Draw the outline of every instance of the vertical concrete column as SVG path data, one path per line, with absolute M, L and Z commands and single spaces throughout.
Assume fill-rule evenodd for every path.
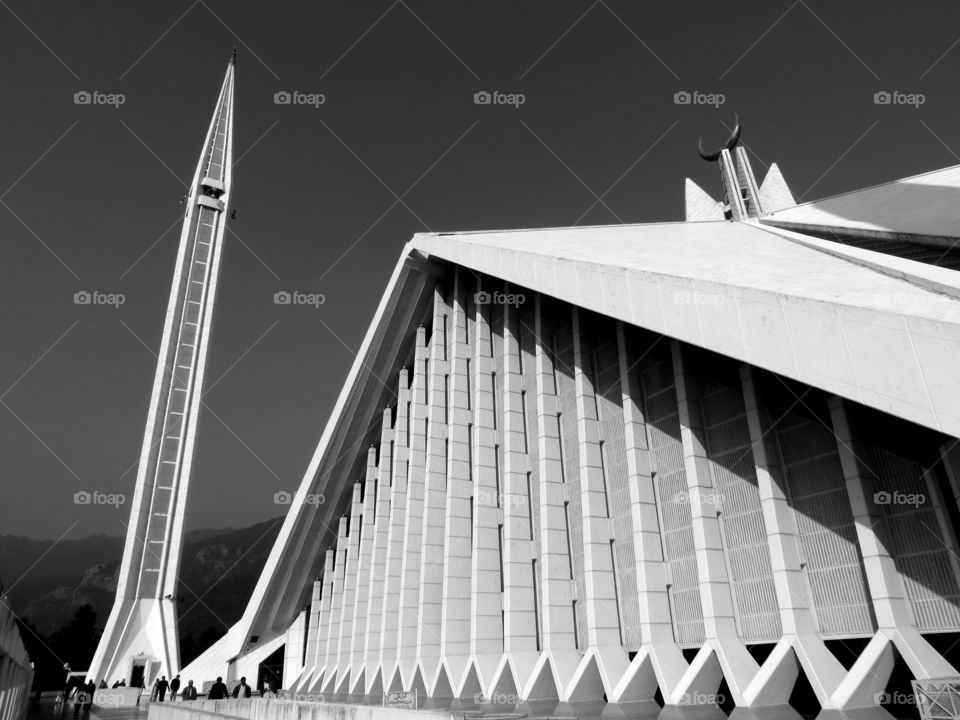
M 671 342 L 678 406 L 693 533 L 706 638 L 738 637 L 732 598 L 728 580 L 719 520 L 720 502 L 713 485 L 705 444 L 696 379 L 690 369 L 679 341 Z
M 538 621 L 532 575 L 532 522 L 529 511 L 528 482 L 528 463 L 522 369 L 519 342 L 519 313 L 517 308 L 504 304 L 504 329 L 503 333 L 504 373 L 502 384 L 502 410 L 504 454 L 502 501 L 504 523 L 503 532 L 504 609 L 505 613 L 504 649 L 511 654 L 538 651 L 537 625 Z M 504 293 L 509 296 L 509 286 Z
M 394 428 L 393 457 L 393 480 L 390 493 L 391 498 L 385 569 L 385 585 L 381 627 L 380 658 L 382 669 L 382 688 L 386 691 L 391 681 L 397 657 L 401 578 L 403 559 L 403 537 L 406 513 L 409 446 L 410 433 L 409 422 L 409 407 L 411 400 L 409 369 L 403 368 L 400 372 L 400 383 Z M 415 351 L 417 360 L 422 352 L 419 344 Z
M 875 486 L 858 455 L 851 427 L 849 412 L 846 401 L 834 395 L 828 402 L 849 501 L 856 528 L 862 558 L 878 627 L 882 629 L 915 625 L 913 617 L 900 576 L 887 546 L 886 529 L 881 509 L 874 501 Z
M 546 312 L 541 294 L 535 296 L 536 374 L 536 408 L 540 432 L 538 454 L 540 487 L 539 498 L 539 512 L 541 535 L 541 579 L 542 635 L 544 649 L 577 652 L 572 601 L 572 570 L 565 504 L 566 494 L 555 371 L 550 345 L 553 341 L 553 328 L 551 320 L 545 317 Z
M 320 688 L 320 682 L 326 670 L 330 666 L 329 641 L 330 616 L 332 608 L 333 584 L 335 560 L 335 550 L 330 548 L 325 551 L 324 571 L 321 578 L 322 590 L 320 601 L 320 613 L 318 621 L 317 646 L 314 673 L 307 690 L 312 692 Z
M 942 445 L 939 450 L 945 472 L 952 491 L 950 501 L 960 509 L 960 445 L 956 439 L 951 439 Z
M 9 657 L 0 657 L 0 720 L 12 720 L 15 711 L 14 680 L 12 669 L 14 664 Z M 6 646 L 0 645 L 1 648 Z
M 352 654 L 354 608 L 355 610 L 359 549 L 359 543 L 362 532 L 362 484 L 358 482 L 353 484 L 352 502 L 347 523 L 348 530 L 344 571 L 343 601 L 339 634 L 338 683 L 338 692 L 347 692 L 339 686 L 348 678 Z
M 11 720 L 15 711 L 15 702 L 13 685 L 14 681 L 12 669 L 13 667 L 13 660 L 3 655 L 0 659 L 0 720 Z M 6 638 L 0 638 L 0 641 L 8 639 Z M 4 645 L 0 645 L 0 647 L 7 647 Z
M 341 619 L 343 611 L 344 587 L 348 540 L 347 535 L 347 519 L 344 515 L 339 521 L 337 542 L 335 550 L 334 578 L 332 590 L 332 597 L 328 637 L 327 668 L 324 678 L 324 691 L 328 693 L 336 692 L 335 684 L 340 653 L 340 641 Z
M 303 671 L 297 684 L 297 689 L 301 690 L 309 687 L 309 683 L 317 667 L 317 655 L 319 647 L 318 637 L 320 626 L 322 588 L 323 584 L 319 576 L 314 582 L 311 591 L 311 599 L 307 627 L 307 643 L 306 658 Z
M 623 322 L 617 322 L 617 331 L 619 363 L 625 430 L 625 441 L 636 569 L 641 640 L 645 644 L 672 643 L 674 639 L 666 580 L 666 573 L 656 501 L 654 458 L 649 450 L 646 427 L 641 403 L 642 393 L 638 375 L 634 370 L 634 358 L 641 356 L 637 350 L 629 346 Z
M 588 644 L 593 647 L 621 646 L 619 611 L 617 601 L 611 542 L 612 537 L 603 454 L 594 384 L 595 373 L 591 347 L 582 324 L 581 309 L 573 307 L 574 360 L 578 442 L 580 465 L 580 494 L 584 549 L 584 576 L 586 595 L 585 602 Z
M 407 481 L 407 505 L 406 520 L 403 533 L 403 555 L 400 582 L 400 604 L 398 634 L 398 658 L 401 662 L 403 681 L 408 687 L 412 679 L 417 649 L 420 593 L 420 566 L 423 524 L 423 507 L 426 464 L 426 434 L 428 429 L 426 372 L 429 358 L 426 352 L 426 335 L 424 327 L 417 329 L 416 341 L 417 353 L 411 390 L 409 471 Z
M 475 331 L 472 381 L 473 393 L 472 471 L 473 477 L 473 552 L 474 562 L 472 583 L 471 648 L 477 660 L 482 683 L 490 683 L 495 665 L 503 653 L 502 592 L 499 543 L 498 468 L 496 441 L 496 427 L 490 318 L 491 308 L 489 304 L 477 302 L 475 306 Z M 478 283 L 478 300 L 483 293 Z
M 775 444 L 775 430 L 758 390 L 756 373 L 750 365 L 742 365 L 740 371 L 745 409 L 755 463 L 760 502 L 767 534 L 770 557 L 782 628 L 784 635 L 818 633 L 818 627 L 812 611 L 808 585 L 801 569 L 801 551 L 795 517 L 787 500 L 779 457 Z
M 442 655 L 453 676 L 448 679 L 452 684 L 460 681 L 470 651 L 471 589 L 473 570 L 471 512 L 472 480 L 470 450 L 470 435 L 472 423 L 469 370 L 469 345 L 466 311 L 466 291 L 459 267 L 456 272 L 452 305 L 451 336 L 449 345 L 451 349 L 449 391 L 449 449 L 447 463 L 446 521 L 444 531 L 445 558 L 441 636 Z
M 358 550 L 358 569 L 352 632 L 353 636 L 351 656 L 352 675 L 351 680 L 351 692 L 353 692 L 356 679 L 364 664 L 365 656 L 365 636 L 369 605 L 369 594 L 375 527 L 376 501 L 379 491 L 377 480 L 377 448 L 373 445 L 368 449 L 367 464 L 363 493 L 361 534 Z
M 393 458 L 394 432 L 392 426 L 392 410 L 388 407 L 383 412 L 379 450 L 380 457 L 377 472 L 372 557 L 369 588 L 367 619 L 364 635 L 363 651 L 366 661 L 366 681 L 368 691 L 373 681 L 377 663 L 379 659 L 382 639 L 381 626 L 386 586 L 387 545 L 389 529 L 391 497 L 391 474 Z
M 427 380 L 427 426 L 422 545 L 420 561 L 420 577 L 417 656 L 425 675 L 425 681 L 429 689 L 440 657 L 444 557 L 445 553 L 444 538 L 447 480 L 448 429 L 447 423 L 448 347 L 447 338 L 448 308 L 442 287 L 438 285 L 434 288 L 429 370 Z
M 288 688 L 295 682 L 304 668 L 303 659 L 307 615 L 307 611 L 304 607 L 300 612 L 295 620 L 287 630 L 286 635 L 284 656 L 283 687 Z
M 940 448 L 940 456 L 950 490 L 945 487 L 941 486 L 937 473 L 932 466 L 924 475 L 927 491 L 927 505 L 933 509 L 937 519 L 940 531 L 940 536 L 949 553 L 949 560 L 955 577 L 960 579 L 960 556 L 957 551 L 956 540 L 947 508 L 957 503 L 957 471 L 960 458 L 960 447 L 958 447 L 958 440 L 954 439 L 943 444 Z

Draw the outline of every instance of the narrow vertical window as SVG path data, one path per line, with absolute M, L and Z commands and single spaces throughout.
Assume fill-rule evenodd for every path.
M 622 626 L 619 601 L 619 595 L 617 571 L 616 556 L 614 548 L 614 540 L 611 538 L 610 543 L 611 565 L 613 577 L 613 585 L 617 624 L 619 639 L 621 645 L 623 645 Z
M 537 559 L 532 559 L 532 577 L 533 599 L 535 627 L 536 648 L 537 652 L 541 650 L 541 638 L 540 615 L 537 566 Z
M 565 534 L 566 539 L 569 570 L 569 575 L 570 579 L 574 579 L 574 573 L 572 563 L 572 549 L 570 539 L 569 507 L 569 501 L 564 501 L 564 508 Z

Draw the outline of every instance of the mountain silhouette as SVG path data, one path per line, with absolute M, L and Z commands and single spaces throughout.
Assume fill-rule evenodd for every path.
M 97 535 L 75 540 L 39 540 L 18 536 L 0 535 L 0 574 L 14 612 L 33 626 L 40 635 L 49 636 L 68 626 L 80 608 L 89 605 L 96 613 L 96 628 L 102 630 L 111 609 L 116 589 L 124 542 L 123 538 Z M 192 531 L 186 534 L 180 569 L 178 608 L 181 645 L 181 660 L 184 665 L 222 635 L 240 618 L 258 579 L 282 522 L 282 516 L 246 528 Z

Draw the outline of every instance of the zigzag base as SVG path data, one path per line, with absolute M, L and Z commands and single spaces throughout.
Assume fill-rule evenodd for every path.
M 491 673 L 489 659 L 470 658 L 459 678 L 450 675 L 449 665 L 463 668 L 465 664 L 442 660 L 429 678 L 420 663 L 408 659 L 386 670 L 390 690 L 418 690 L 418 708 L 464 713 L 591 718 L 641 718 L 646 717 L 700 719 L 731 717 L 743 720 L 796 720 L 818 713 L 821 720 L 888 720 L 904 708 L 890 706 L 891 688 L 903 685 L 905 676 L 922 679 L 940 675 L 953 668 L 914 628 L 880 630 L 866 643 L 848 670 L 840 663 L 818 635 L 783 637 L 760 665 L 751 660 L 739 639 L 711 640 L 688 662 L 680 648 L 672 644 L 649 645 L 628 657 L 623 648 L 591 648 L 572 664 L 567 656 L 546 651 L 532 658 L 505 653 Z M 353 692 L 294 693 L 291 699 L 377 706 L 382 700 L 381 665 L 369 674 L 367 666 L 341 675 L 340 688 L 353 687 Z M 911 691 L 908 683 L 897 695 L 907 696 Z M 743 663 L 755 663 L 748 673 L 743 671 Z M 803 704 L 796 710 L 791 701 Z

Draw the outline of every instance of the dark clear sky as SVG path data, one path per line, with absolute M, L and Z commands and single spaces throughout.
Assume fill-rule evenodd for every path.
M 199 433 L 187 529 L 246 525 L 281 513 L 272 496 L 298 485 L 403 243 L 416 232 L 681 220 L 684 176 L 719 194 L 716 167 L 697 158 L 697 138 L 719 145 L 738 111 L 758 177 L 776 160 L 797 195 L 811 199 L 957 163 L 959 148 L 960 5 L 948 2 L 845 1 L 659 2 L 383 0 L 265 3 L 208 0 L 164 2 L 66 2 L 0 1 L 0 295 L 0 457 L 2 477 L 0 532 L 50 538 L 123 533 L 129 508 L 75 506 L 74 492 L 132 493 L 182 214 L 178 201 L 193 171 L 232 46 L 238 46 L 233 206 L 240 210 L 227 235 Z M 319 308 L 274 305 L 275 291 L 322 293 L 327 302 Z M 75 291 L 123 293 L 122 308 L 74 305 Z M 921 107 L 873 104 L 876 91 L 924 93 Z M 473 104 L 476 91 L 524 94 L 522 107 Z M 275 105 L 277 91 L 325 94 L 323 106 Z M 675 92 L 723 93 L 723 106 L 676 105 Z M 79 91 L 124 94 L 120 107 L 73 104 Z

